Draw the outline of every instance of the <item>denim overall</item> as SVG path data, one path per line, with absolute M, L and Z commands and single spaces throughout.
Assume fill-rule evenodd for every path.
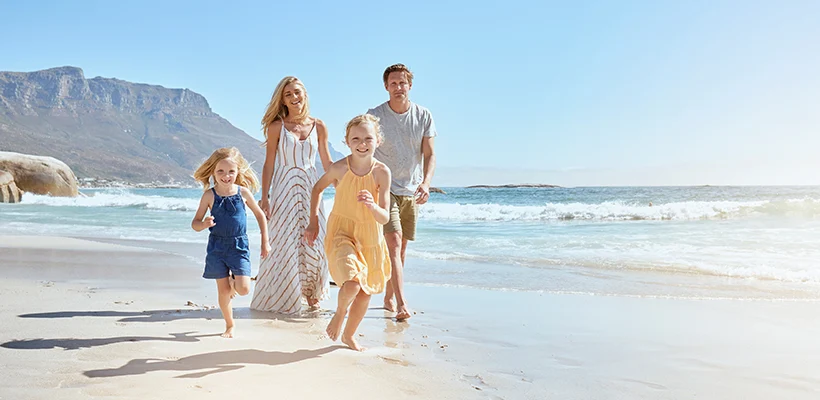
M 250 255 L 246 230 L 247 220 L 244 201 L 241 192 L 241 188 L 237 187 L 237 193 L 231 196 L 223 197 L 218 195 L 213 187 L 212 189 L 214 198 L 211 214 L 214 218 L 215 226 L 209 228 L 210 232 L 207 249 L 206 263 L 203 278 L 212 279 L 219 279 L 229 277 L 231 273 L 235 276 L 251 276 Z

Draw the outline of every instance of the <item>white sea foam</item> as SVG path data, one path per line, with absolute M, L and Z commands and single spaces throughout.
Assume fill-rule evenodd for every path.
M 493 204 L 453 204 L 441 203 L 426 205 L 420 208 L 420 218 L 431 220 L 472 221 L 538 221 L 561 220 L 619 221 L 636 220 L 710 220 L 743 218 L 753 216 L 783 216 L 820 217 L 820 201 L 812 199 L 793 199 L 785 201 L 699 201 L 677 202 L 653 205 L 638 205 L 620 201 L 609 201 L 596 204 L 580 203 L 551 203 L 528 206 Z
M 477 222 L 496 221 L 562 221 L 573 220 L 596 221 L 663 220 L 711 220 L 744 218 L 752 216 L 792 216 L 814 218 L 820 216 L 820 201 L 813 199 L 793 199 L 782 201 L 694 201 L 649 205 L 639 205 L 621 201 L 609 201 L 595 204 L 583 203 L 547 203 L 542 205 L 470 204 L 444 203 L 431 203 L 420 207 L 420 220 Z M 194 212 L 198 206 L 198 199 L 169 197 L 137 194 L 125 190 L 117 192 L 100 192 L 87 197 L 74 198 L 41 196 L 28 194 L 24 197 L 23 204 L 34 204 L 58 207 L 111 207 Z M 324 206 L 328 211 L 332 208 L 333 200 L 326 200 Z

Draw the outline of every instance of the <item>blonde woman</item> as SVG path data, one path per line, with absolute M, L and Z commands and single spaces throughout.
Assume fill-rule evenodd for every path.
M 310 309 L 317 309 L 320 301 L 328 297 L 329 277 L 326 258 L 322 247 L 326 222 L 323 210 L 320 206 L 318 243 L 311 245 L 302 240 L 302 235 L 309 222 L 311 189 L 319 178 L 315 163 L 318 154 L 324 170 L 328 168 L 332 162 L 330 157 L 327 128 L 322 121 L 310 115 L 308 94 L 303 83 L 297 77 L 289 76 L 282 79 L 276 87 L 262 121 L 262 127 L 265 135 L 266 157 L 262 172 L 262 198 L 260 204 L 268 219 L 269 234 L 272 250 L 268 256 L 261 260 L 251 304 L 251 309 L 295 315 L 301 311 L 303 297 Z

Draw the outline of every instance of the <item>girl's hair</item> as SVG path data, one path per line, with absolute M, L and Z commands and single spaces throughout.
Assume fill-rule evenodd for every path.
M 278 120 L 284 120 L 288 115 L 288 109 L 284 102 L 284 95 L 285 87 L 292 83 L 296 83 L 302 88 L 304 101 L 304 106 L 300 115 L 296 115 L 297 119 L 303 119 L 309 117 L 309 98 L 304 84 L 297 78 L 293 76 L 287 76 L 278 83 L 269 103 L 265 113 L 261 121 L 262 128 L 265 139 L 267 140 L 267 130 L 270 124 Z
M 373 115 L 369 114 L 362 114 L 358 115 L 349 121 L 346 127 L 345 142 L 346 143 L 350 133 L 350 131 L 353 127 L 366 124 L 371 124 L 375 129 L 377 138 L 380 143 L 384 141 L 384 139 L 379 120 L 379 118 Z
M 255 193 L 259 188 L 259 182 L 255 172 L 251 167 L 247 160 L 242 156 L 238 149 L 234 147 L 228 148 L 221 148 L 214 151 L 208 159 L 203 162 L 203 164 L 198 167 L 194 173 L 194 178 L 202 184 L 205 190 L 211 188 L 211 178 L 214 174 L 217 163 L 225 159 L 229 159 L 236 163 L 238 168 L 238 173 L 235 181 L 237 185 L 245 187 Z

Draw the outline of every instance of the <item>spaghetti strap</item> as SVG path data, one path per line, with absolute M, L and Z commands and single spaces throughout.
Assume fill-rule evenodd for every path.
M 294 139 L 300 142 L 304 142 L 311 138 L 312 134 L 314 131 L 316 127 L 317 123 L 317 119 L 313 118 L 314 120 L 311 129 L 308 134 L 304 139 L 298 137 Z M 287 134 L 292 132 L 285 127 L 285 122 L 283 118 L 282 121 L 282 129 L 279 135 L 283 134 Z
M 363 178 L 368 176 L 372 173 L 373 169 L 375 166 L 376 161 L 374 158 L 368 171 L 368 172 L 363 175 L 359 175 L 355 173 L 352 169 L 350 165 L 350 156 L 345 157 L 347 161 L 348 172 L 354 176 L 356 177 Z

